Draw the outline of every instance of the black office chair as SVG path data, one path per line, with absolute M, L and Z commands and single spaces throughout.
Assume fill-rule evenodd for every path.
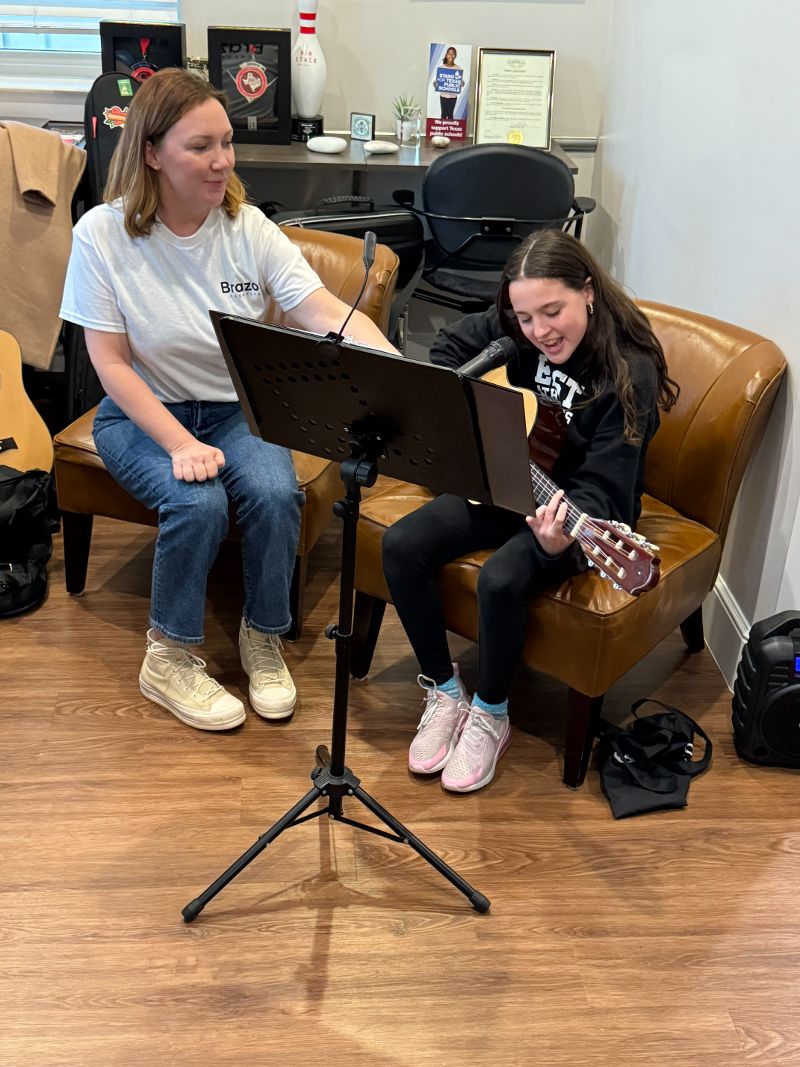
M 414 207 L 414 193 L 400 189 L 393 194 L 396 203 L 412 211 L 426 222 L 431 237 L 426 243 L 422 282 L 413 297 L 463 312 L 483 310 L 494 301 L 503 266 L 514 247 L 532 232 L 546 228 L 572 229 L 576 237 L 580 238 L 583 217 L 596 208 L 594 199 L 575 196 L 573 176 L 565 163 L 553 154 L 527 146 L 507 144 L 483 144 L 450 150 L 434 161 L 424 177 L 421 194 L 422 208 Z

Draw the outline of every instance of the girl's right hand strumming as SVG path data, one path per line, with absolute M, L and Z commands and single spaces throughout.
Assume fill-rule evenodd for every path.
M 170 450 L 173 473 L 176 479 L 191 482 L 195 481 L 202 482 L 217 476 L 221 467 L 225 465 L 225 458 L 223 452 L 219 449 L 205 444 L 195 439 L 191 439 Z

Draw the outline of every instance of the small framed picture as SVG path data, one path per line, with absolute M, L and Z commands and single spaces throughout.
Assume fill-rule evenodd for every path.
M 350 113 L 350 127 L 351 139 L 356 140 L 369 141 L 375 139 L 376 116 L 374 114 L 358 113 Z
M 550 149 L 554 78 L 556 54 L 553 50 L 479 48 L 476 96 L 475 143 L 497 142 L 527 145 L 546 150 Z
M 291 31 L 287 29 L 232 27 L 208 27 L 209 82 L 225 92 L 229 102 L 229 114 L 234 131 L 234 141 L 242 143 L 261 143 L 288 144 L 291 140 L 291 77 L 290 73 Z
M 100 20 L 99 25 L 102 72 L 119 72 L 130 76 L 141 83 L 162 68 L 169 67 L 186 67 L 185 25 L 181 23 L 153 23 L 119 22 Z

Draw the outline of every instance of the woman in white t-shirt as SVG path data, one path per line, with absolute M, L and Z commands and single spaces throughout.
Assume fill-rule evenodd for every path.
M 150 626 L 140 680 L 141 692 L 189 725 L 208 730 L 228 729 L 245 721 L 244 705 L 206 673 L 204 661 L 189 650 L 202 642 L 207 575 L 228 528 L 229 502 L 234 506 L 243 546 L 244 598 L 239 644 L 253 710 L 268 720 L 292 715 L 297 691 L 281 654 L 280 637 L 290 626 L 289 592 L 298 538 L 302 502 L 289 451 L 250 435 L 208 316 L 209 309 L 262 319 L 268 297 L 274 298 L 298 327 L 322 334 L 339 328 L 350 309 L 326 290 L 297 248 L 258 209 L 245 203 L 245 189 L 235 173 L 232 131 L 221 92 L 188 71 L 168 68 L 148 79 L 133 97 L 123 135 L 113 158 L 103 204 L 87 212 L 76 225 L 61 315 L 85 328 L 88 351 L 106 392 L 93 425 L 96 445 L 109 471 L 128 492 L 158 513 L 159 527 L 153 566 Z M 374 323 L 356 311 L 348 327 L 354 338 L 374 347 L 393 350 Z

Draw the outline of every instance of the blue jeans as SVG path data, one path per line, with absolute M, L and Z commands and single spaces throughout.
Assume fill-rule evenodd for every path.
M 241 533 L 245 595 L 243 614 L 247 625 L 263 633 L 285 633 L 290 627 L 289 593 L 299 535 L 300 511 L 305 496 L 298 488 L 290 451 L 251 435 L 239 403 L 199 402 L 191 401 L 164 405 L 198 440 L 221 449 L 226 459 L 218 477 L 202 482 L 187 483 L 173 477 L 171 457 L 106 397 L 101 404 L 94 421 L 94 439 L 99 453 L 110 473 L 132 496 L 158 513 L 159 529 L 153 562 L 150 625 L 172 640 L 199 645 L 204 639 L 204 609 L 208 574 L 229 527 L 229 502 L 235 507 L 236 523 Z

